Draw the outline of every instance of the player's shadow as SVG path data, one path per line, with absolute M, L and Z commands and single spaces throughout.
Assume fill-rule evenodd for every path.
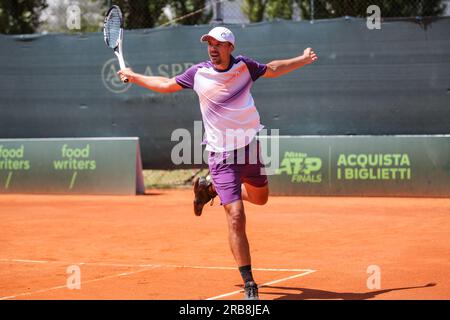
M 138 194 L 138 196 L 158 196 L 163 195 L 166 193 L 158 191 L 154 191 L 146 190 L 144 194 Z
M 360 293 L 343 292 L 339 292 L 327 291 L 318 289 L 304 288 L 287 287 L 277 286 L 265 286 L 260 289 L 260 294 L 269 295 L 282 295 L 274 300 L 304 300 L 308 299 L 327 300 L 331 299 L 344 300 L 363 300 L 375 298 L 377 296 L 386 293 L 394 291 L 406 290 L 424 288 L 436 286 L 436 283 L 431 283 L 421 286 L 416 286 L 396 288 Z M 281 292 L 268 292 L 263 289 L 268 289 L 266 288 L 284 290 Z M 292 291 L 292 293 L 287 293 L 284 291 Z

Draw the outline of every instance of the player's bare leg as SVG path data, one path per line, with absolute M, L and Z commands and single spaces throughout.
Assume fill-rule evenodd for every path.
M 227 218 L 229 234 L 229 242 L 232 253 L 238 266 L 245 285 L 245 299 L 258 299 L 258 292 L 256 282 L 255 284 L 251 270 L 251 259 L 248 239 L 246 233 L 246 218 L 244 210 L 244 206 L 242 200 L 238 200 L 224 206 Z
M 239 200 L 224 206 L 227 216 L 228 227 L 229 231 L 229 243 L 233 254 L 238 266 L 250 265 L 251 261 L 248 241 L 245 230 L 246 224 L 246 220 L 243 203 L 241 200 Z
M 257 205 L 263 205 L 267 203 L 268 199 L 269 191 L 268 184 L 262 187 L 256 187 L 251 185 L 247 183 L 243 183 L 241 188 L 242 192 L 242 199 Z

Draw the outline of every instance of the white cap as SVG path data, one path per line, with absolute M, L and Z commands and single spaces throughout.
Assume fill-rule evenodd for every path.
M 232 32 L 228 29 L 224 27 L 214 27 L 209 33 L 202 36 L 200 40 L 201 42 L 205 42 L 207 41 L 209 37 L 211 37 L 221 42 L 230 42 L 234 47 L 235 43 L 235 38 Z

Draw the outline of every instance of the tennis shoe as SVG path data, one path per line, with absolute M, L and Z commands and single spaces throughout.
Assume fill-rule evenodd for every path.
M 258 289 L 257 284 L 253 281 L 249 281 L 245 283 L 244 290 L 244 300 L 259 300 Z
M 194 180 L 194 193 L 195 197 L 193 202 L 194 208 L 194 212 L 196 216 L 201 216 L 204 205 L 211 201 L 211 205 L 213 205 L 213 200 L 217 195 L 216 191 L 215 191 L 211 182 L 206 180 L 203 176 Z

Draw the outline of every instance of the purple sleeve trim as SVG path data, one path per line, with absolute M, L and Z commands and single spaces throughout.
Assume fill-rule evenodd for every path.
M 202 65 L 203 64 L 199 64 L 192 66 L 189 68 L 183 73 L 175 77 L 176 82 L 181 86 L 186 89 L 193 89 L 194 85 L 194 81 L 195 75 L 197 71 Z
M 264 75 L 266 71 L 267 67 L 267 65 L 266 64 L 262 64 L 250 58 L 243 56 L 239 56 L 240 59 L 246 64 L 251 76 L 252 80 L 255 81 L 260 77 Z

